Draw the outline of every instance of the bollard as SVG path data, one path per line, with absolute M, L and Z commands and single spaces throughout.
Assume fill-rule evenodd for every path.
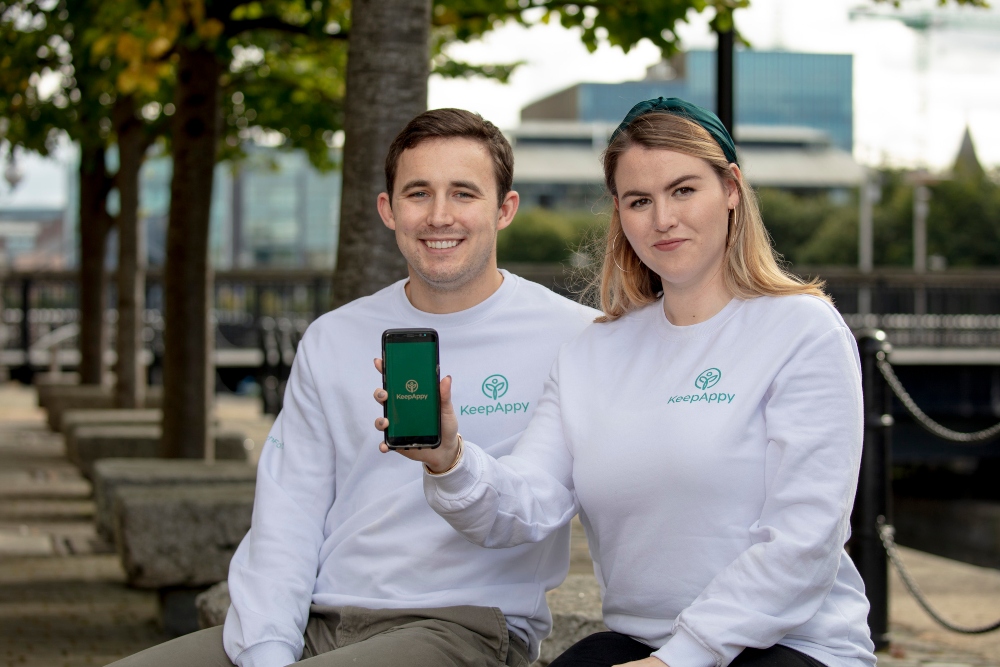
M 868 621 L 876 651 L 888 647 L 888 560 L 879 533 L 879 520 L 891 523 L 890 479 L 891 467 L 891 394 L 877 366 L 879 355 L 887 355 L 891 348 L 882 330 L 864 330 L 857 335 L 861 355 L 864 404 L 864 438 L 858 488 L 851 518 L 852 536 L 850 543 L 850 554 L 865 584 L 865 592 L 870 604 Z

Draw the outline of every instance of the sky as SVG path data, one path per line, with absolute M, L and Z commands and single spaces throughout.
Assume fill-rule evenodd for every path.
M 1000 35 L 1000 9 L 949 8 L 945 10 L 951 24 L 929 31 L 924 38 L 898 21 L 849 18 L 852 7 L 875 7 L 873 0 L 751 0 L 751 8 L 736 11 L 736 25 L 753 48 L 854 55 L 855 158 L 866 164 L 945 169 L 954 160 L 965 126 L 969 126 L 980 159 L 986 166 L 1000 166 Z M 520 108 L 536 100 L 580 82 L 614 82 L 642 79 L 646 68 L 659 60 L 659 50 L 645 41 L 626 54 L 621 49 L 603 46 L 592 54 L 583 47 L 576 33 L 554 25 L 540 25 L 529 29 L 509 24 L 479 41 L 451 46 L 453 58 L 478 63 L 525 61 L 507 85 L 481 80 L 447 80 L 432 76 L 429 85 L 429 107 L 462 107 L 478 112 L 504 129 L 518 126 Z M 24 154 L 18 162 L 26 177 L 12 194 L 4 181 L 0 183 L 0 206 L 60 205 L 66 201 L 66 161 L 72 158 L 72 147 L 63 146 L 54 161 Z M 689 22 L 676 27 L 684 48 L 715 48 L 715 37 L 707 26 L 712 14 L 690 13 Z M 934 7 L 934 0 L 902 0 L 902 11 Z

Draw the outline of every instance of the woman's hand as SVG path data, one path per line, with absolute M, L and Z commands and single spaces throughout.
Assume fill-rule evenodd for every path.
M 440 383 L 442 437 L 440 446 L 433 449 L 400 449 L 394 450 L 406 457 L 425 464 L 431 472 L 438 473 L 448 470 L 456 461 L 458 454 L 458 428 L 457 419 L 452 406 L 450 393 L 452 381 L 451 376 L 446 376 Z M 375 428 L 385 433 L 390 421 L 383 416 L 375 420 Z M 374 393 L 375 400 L 383 405 L 387 399 L 387 392 L 380 387 Z M 378 372 L 382 374 L 382 360 L 377 358 L 373 361 Z M 383 441 L 379 446 L 381 452 L 386 453 L 391 450 Z
M 665 667 L 665 663 L 655 657 L 651 656 L 637 661 L 633 661 L 613 666 L 614 667 Z

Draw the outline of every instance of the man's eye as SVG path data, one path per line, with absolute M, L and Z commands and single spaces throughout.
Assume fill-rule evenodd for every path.
M 414 191 L 416 192 L 411 192 L 408 196 L 412 198 L 420 198 L 425 197 L 430 195 L 424 191 Z
M 465 198 L 470 199 L 474 197 L 471 193 L 467 192 L 456 192 L 455 196 L 461 198 Z

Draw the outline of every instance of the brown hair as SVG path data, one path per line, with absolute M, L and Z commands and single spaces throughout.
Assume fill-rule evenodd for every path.
M 439 138 L 466 138 L 481 142 L 486 148 L 491 156 L 498 193 L 498 206 L 502 205 L 505 197 L 512 190 L 514 158 L 511 146 L 500 130 L 492 123 L 483 119 L 479 114 L 459 109 L 447 108 L 426 111 L 412 119 L 395 138 L 390 147 L 385 160 L 386 191 L 391 201 L 398 162 L 403 151 L 414 147 L 427 140 Z
M 809 294 L 830 300 L 823 290 L 823 282 L 815 279 L 806 283 L 782 269 L 763 223 L 755 193 L 746 182 L 734 175 L 720 146 L 705 129 L 691 120 L 670 113 L 652 112 L 638 117 L 614 139 L 603 155 L 605 184 L 610 194 L 616 198 L 615 173 L 621 156 L 632 146 L 674 151 L 706 160 L 721 180 L 735 181 L 739 192 L 739 201 L 731 217 L 724 263 L 724 278 L 727 289 L 737 298 L 746 299 L 767 295 Z M 660 277 L 642 263 L 624 235 L 618 210 L 613 208 L 605 245 L 603 265 L 599 278 L 600 306 L 605 314 L 596 321 L 612 321 L 659 298 L 662 286 Z

